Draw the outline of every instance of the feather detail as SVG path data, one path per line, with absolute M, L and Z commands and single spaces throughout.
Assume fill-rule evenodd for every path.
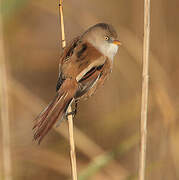
M 79 81 L 81 80 L 79 79 L 82 79 L 86 73 L 90 71 L 93 67 L 97 67 L 103 65 L 105 62 L 107 58 L 104 58 L 104 56 L 100 56 L 102 57 L 93 62 L 82 71 L 77 75 L 76 80 Z
M 36 118 L 36 122 L 33 128 L 35 132 L 34 133 L 34 140 L 36 140 L 40 143 L 44 137 L 49 131 L 58 119 L 62 119 L 62 118 L 66 112 L 67 109 L 69 105 L 73 99 L 78 87 L 77 82 L 74 80 L 70 79 L 66 79 L 57 93 L 57 94 L 53 101 L 49 104 L 45 110 L 40 113 L 40 115 Z

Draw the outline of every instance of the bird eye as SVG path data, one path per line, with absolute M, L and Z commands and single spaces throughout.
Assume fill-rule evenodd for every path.
M 105 40 L 109 41 L 107 40 L 109 40 L 109 37 L 107 36 L 105 36 Z

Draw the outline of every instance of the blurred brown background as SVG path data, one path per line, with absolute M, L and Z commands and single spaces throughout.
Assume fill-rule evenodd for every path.
M 112 23 L 118 33 L 123 45 L 115 59 L 113 71 L 109 81 L 105 84 L 104 88 L 98 91 L 96 95 L 87 101 L 80 102 L 78 114 L 74 120 L 78 170 L 80 180 L 90 179 L 95 180 L 122 180 L 137 179 L 139 144 L 139 130 L 141 95 L 142 51 L 143 25 L 143 1 L 108 0 L 65 0 L 64 5 L 65 29 L 67 41 L 80 34 L 90 26 L 100 22 Z M 54 180 L 60 179 L 65 180 L 71 177 L 69 150 L 66 121 L 60 127 L 53 129 L 39 146 L 32 141 L 32 132 L 33 120 L 55 94 L 55 87 L 58 75 L 58 63 L 61 50 L 61 35 L 58 11 L 58 1 L 40 0 L 4 0 L 1 4 L 1 11 L 3 12 L 4 44 L 9 73 L 8 82 L 9 87 L 11 142 L 13 180 L 49 179 Z M 179 40 L 178 35 L 179 30 L 178 15 L 179 1 L 156 0 L 151 2 L 151 38 L 150 61 L 150 80 L 148 126 L 147 165 L 147 179 L 168 180 L 179 180 L 179 135 L 178 110 L 179 106 L 178 95 L 178 78 L 179 74 L 178 49 Z M 2 160 L 4 156 L 0 155 L 0 180 L 3 174 Z

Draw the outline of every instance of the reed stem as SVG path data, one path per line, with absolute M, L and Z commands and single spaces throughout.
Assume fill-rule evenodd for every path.
M 139 162 L 139 180 L 145 180 L 145 173 L 146 159 L 146 155 L 147 137 L 147 120 L 148 102 L 148 97 L 149 79 L 149 57 L 150 31 L 150 0 L 145 0 L 144 3 L 144 32 L 143 51 L 143 73 L 142 92 L 141 113 L 140 129 L 141 135 L 140 151 Z
M 70 152 L 71 162 L 71 166 L 72 176 L 73 180 L 77 180 L 77 171 L 76 160 L 75 145 L 74 141 L 73 126 L 73 116 L 71 115 L 69 115 L 68 118 L 69 135 L 70 145 Z M 62 41 L 62 48 L 65 48 L 66 44 L 65 35 L 64 26 L 63 9 L 62 4 L 62 0 L 60 0 L 59 9 L 61 21 L 61 25 Z M 67 111 L 70 112 L 72 111 L 72 109 L 70 105 Z
M 7 73 L 5 59 L 3 35 L 3 29 L 2 24 L 3 26 L 2 19 L 2 15 L 0 11 L 0 115 L 2 126 L 2 144 L 3 158 L 3 162 L 4 180 L 12 180 L 12 166 L 10 141 L 10 129 L 9 114 L 8 95 L 7 75 Z

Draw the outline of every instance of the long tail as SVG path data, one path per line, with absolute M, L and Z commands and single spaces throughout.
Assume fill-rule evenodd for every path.
M 33 128 L 35 131 L 34 136 L 34 140 L 36 140 L 40 143 L 44 137 L 49 131 L 58 119 L 62 119 L 66 110 L 73 99 L 78 87 L 77 82 L 74 80 L 68 79 L 63 82 L 63 83 L 57 94 L 53 100 L 47 107 L 44 111 L 42 111 L 36 119 L 36 120 L 35 124 Z

